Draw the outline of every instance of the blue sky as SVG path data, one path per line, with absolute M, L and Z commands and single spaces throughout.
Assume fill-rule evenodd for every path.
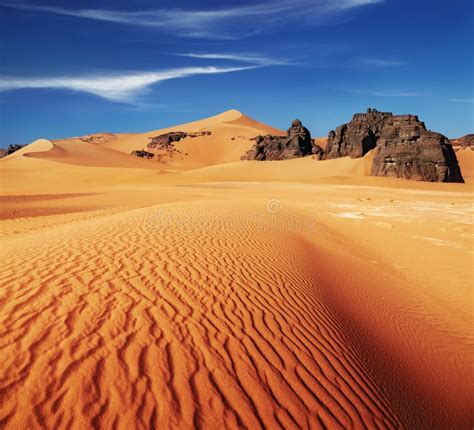
M 352 114 L 370 107 L 394 112 L 419 114 L 429 128 L 454 138 L 474 131 L 473 0 L 263 0 L 243 1 L 203 0 L 199 1 L 103 0 L 29 0 L 0 1 L 1 56 L 0 67 L 0 146 L 16 143 L 26 143 L 41 137 L 52 139 L 104 131 L 119 132 L 141 132 L 194 120 L 234 108 L 271 125 L 286 129 L 293 118 L 299 117 L 315 136 L 321 136 L 351 118 Z

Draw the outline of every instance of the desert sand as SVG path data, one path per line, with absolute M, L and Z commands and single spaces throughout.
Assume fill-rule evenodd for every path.
M 208 119 L 142 134 L 99 134 L 93 139 L 39 140 L 0 161 L 1 195 L 0 397 L 0 429 L 48 428 L 265 429 L 386 429 L 470 429 L 474 424 L 472 394 L 474 390 L 473 363 L 473 151 L 457 152 L 466 184 L 427 183 L 367 176 L 373 157 L 316 161 L 310 157 L 276 162 L 239 161 L 257 134 L 284 133 L 233 110 Z M 145 148 L 151 136 L 170 131 L 211 131 L 211 135 L 183 139 L 176 146 L 181 152 L 162 161 L 138 159 L 129 152 Z

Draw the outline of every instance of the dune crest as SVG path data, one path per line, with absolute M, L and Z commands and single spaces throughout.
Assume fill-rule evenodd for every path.
M 4 160 L 8 160 L 25 156 L 32 156 L 36 153 L 48 152 L 53 149 L 54 145 L 50 140 L 44 139 L 38 139 L 28 145 L 13 153 L 5 157 Z

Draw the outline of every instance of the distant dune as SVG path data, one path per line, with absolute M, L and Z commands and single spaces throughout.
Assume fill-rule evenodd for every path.
M 471 394 L 474 390 L 472 374 L 473 338 L 472 327 L 473 151 L 456 152 L 466 184 L 420 182 L 368 176 L 374 154 L 370 151 L 364 158 L 316 161 L 311 156 L 283 161 L 239 161 L 259 134 L 285 134 L 231 109 L 212 118 L 140 134 L 99 134 L 54 141 L 40 139 L 0 161 L 1 290 L 0 303 L 0 429 L 54 428 L 259 429 L 350 429 L 469 429 L 474 423 Z M 146 147 L 151 137 L 172 131 L 211 134 L 184 138 L 175 144 L 177 152 L 167 158 L 146 160 L 129 154 Z

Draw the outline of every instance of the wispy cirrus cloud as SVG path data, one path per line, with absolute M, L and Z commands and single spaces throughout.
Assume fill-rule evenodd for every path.
M 351 93 L 357 94 L 374 96 L 381 97 L 417 97 L 426 96 L 431 93 L 414 91 L 404 90 L 396 90 L 392 91 L 380 90 L 382 91 L 374 90 L 345 90 Z
M 364 59 L 360 61 L 364 64 L 369 65 L 377 67 L 391 67 L 404 66 L 408 64 L 408 63 L 400 61 L 381 59 L 371 58 L 373 59 Z
M 384 97 L 419 97 L 428 95 L 429 94 L 425 92 L 409 91 L 374 91 L 368 93 L 375 96 Z
M 384 2 L 385 0 L 275 0 L 228 8 L 206 9 L 156 9 L 132 11 L 105 9 L 79 9 L 24 3 L 0 3 L 1 5 L 12 8 L 74 17 L 93 20 L 160 29 L 165 32 L 187 37 L 225 39 L 234 38 L 240 38 L 272 28 L 281 23 L 290 23 L 296 20 L 310 24 L 334 14 L 343 13 L 351 9 Z
M 65 77 L 24 78 L 6 77 L 0 77 L 0 92 L 22 89 L 38 89 L 42 88 L 59 89 L 64 89 L 95 94 L 100 97 L 111 101 L 118 102 L 133 103 L 138 95 L 142 94 L 152 85 L 164 81 L 198 75 L 203 75 L 235 72 L 253 69 L 260 67 L 253 65 L 240 67 L 216 67 L 212 66 L 204 67 L 192 67 L 180 68 L 151 72 L 140 72 L 128 74 L 101 75 L 87 76 Z
M 451 98 L 447 101 L 458 103 L 474 103 L 474 98 Z
M 179 56 L 199 59 L 212 60 L 222 60 L 247 63 L 258 65 L 296 65 L 302 63 L 297 63 L 290 60 L 285 59 L 273 58 L 260 54 L 253 53 L 178 53 L 173 55 Z

